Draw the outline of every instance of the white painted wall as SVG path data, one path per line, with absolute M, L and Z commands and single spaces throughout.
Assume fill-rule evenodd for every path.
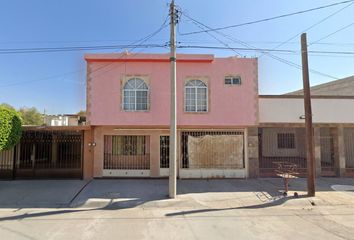
M 263 98 L 259 97 L 259 123 L 304 123 L 304 120 L 299 118 L 300 116 L 304 115 L 304 106 L 303 99 L 289 98 Z M 312 99 L 313 122 L 318 123 L 354 123 L 354 99 Z
M 45 123 L 49 126 L 78 126 L 78 118 L 74 116 L 63 116 L 59 115 L 57 116 L 53 115 L 55 116 L 46 116 L 45 119 Z

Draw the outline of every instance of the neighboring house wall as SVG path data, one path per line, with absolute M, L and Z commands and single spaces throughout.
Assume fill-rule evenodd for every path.
M 54 115 L 52 116 L 45 116 L 45 124 L 48 126 L 78 126 L 78 116 L 74 115 L 73 116 L 69 115 Z
M 67 122 L 68 122 L 68 126 L 78 126 L 79 125 L 78 122 L 78 117 L 76 116 L 74 117 L 68 117 Z
M 270 173 L 274 167 L 276 161 L 286 161 L 291 161 L 304 171 L 306 168 L 306 140 L 305 136 L 304 103 L 302 96 L 287 95 L 275 96 L 266 96 L 259 96 L 259 125 L 262 136 L 260 158 L 260 172 L 266 175 Z M 352 176 L 354 172 L 353 159 L 354 154 L 351 150 L 354 146 L 353 135 L 351 131 L 354 121 L 354 97 L 350 96 L 312 96 L 312 117 L 314 125 L 314 144 L 316 164 L 316 172 L 318 176 Z M 296 139 L 295 147 L 291 149 L 285 149 L 277 147 L 277 135 L 285 132 L 295 133 Z
M 282 97 L 272 97 L 260 96 L 259 101 L 259 123 L 304 123 L 304 119 L 299 118 L 304 115 L 304 102 L 302 98 Z M 337 97 L 339 98 L 312 98 L 312 107 L 313 123 L 354 123 L 354 97 L 343 98 Z

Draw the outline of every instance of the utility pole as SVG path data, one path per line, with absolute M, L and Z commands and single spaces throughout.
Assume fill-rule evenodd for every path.
M 172 0 L 170 6 L 170 54 L 171 88 L 171 92 L 170 115 L 170 143 L 169 150 L 170 148 L 169 157 L 169 162 L 170 160 L 169 167 L 169 198 L 176 198 L 177 178 L 177 139 L 176 102 L 177 95 L 176 86 L 176 54 L 175 25 L 177 21 L 175 9 L 174 0 Z
M 311 101 L 311 97 L 309 80 L 308 57 L 306 32 L 301 35 L 301 41 L 302 63 L 303 85 L 304 100 L 305 118 L 306 131 L 307 159 L 307 178 L 308 196 L 315 196 L 315 163 L 314 150 L 313 133 L 312 118 Z

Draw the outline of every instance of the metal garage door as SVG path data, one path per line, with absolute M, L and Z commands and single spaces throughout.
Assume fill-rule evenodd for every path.
M 15 171 L 15 178 L 82 178 L 83 140 L 83 135 L 82 131 L 25 131 L 21 139 L 20 143 L 16 148 L 17 158 L 16 156 Z

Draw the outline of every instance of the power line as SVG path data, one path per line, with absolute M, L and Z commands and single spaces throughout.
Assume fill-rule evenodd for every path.
M 301 70 L 302 68 L 302 66 L 293 62 L 289 61 L 279 57 L 267 52 L 262 52 L 261 50 L 261 53 L 265 54 L 270 57 L 283 63 Z M 214 31 L 220 35 L 225 37 L 226 38 L 242 45 L 251 48 L 255 48 L 255 47 L 240 40 L 234 38 L 226 34 L 219 31 Z M 204 27 L 208 29 L 212 29 L 210 27 L 193 18 L 186 14 L 186 13 L 183 12 L 181 13 L 193 22 Z M 334 79 L 338 79 L 338 78 L 322 72 L 312 69 L 310 69 L 310 72 L 323 76 Z
M 139 40 L 132 43 L 132 45 L 135 44 L 142 44 L 144 43 L 156 35 L 160 32 L 165 28 L 168 26 L 168 21 L 169 15 L 167 15 L 164 21 L 158 29 L 145 37 Z M 109 64 L 104 65 L 101 67 L 100 67 L 89 73 L 91 75 L 95 72 L 100 71 L 105 68 L 109 67 L 109 66 L 113 65 L 113 63 L 109 63 Z M 124 57 L 124 53 L 123 53 L 117 58 L 121 58 Z M 132 47 L 134 48 L 129 49 L 129 51 L 132 51 L 136 48 Z M 113 69 L 109 69 L 108 71 L 102 72 L 105 73 L 109 71 Z M 123 64 L 124 63 L 120 63 L 118 66 L 118 67 Z M 138 54 L 136 53 L 131 56 Z
M 313 24 L 307 28 L 291 37 L 285 41 L 274 47 L 274 49 L 276 49 L 282 46 L 288 42 L 296 38 L 302 34 L 304 32 L 306 32 L 311 29 L 327 20 L 332 17 L 354 4 L 354 2 L 351 2 L 351 3 L 336 11 L 329 15 L 317 22 Z M 263 54 L 259 56 L 259 58 L 263 56 Z
M 34 82 L 38 82 L 48 80 L 61 78 L 65 76 L 71 75 L 77 73 L 83 72 L 86 69 L 82 68 L 76 71 L 73 71 L 61 74 L 49 76 L 47 77 L 37 79 L 25 81 L 16 82 L 2 85 L 0 87 L 8 87 L 20 85 Z M 77 83 L 81 83 L 81 81 L 77 81 Z
M 206 32 L 207 34 L 216 40 L 227 48 L 232 50 L 233 51 L 238 55 L 241 56 L 241 54 L 235 50 L 236 49 L 230 47 L 227 43 L 216 37 L 216 36 L 209 32 Z M 202 29 L 203 29 L 202 27 L 197 24 L 196 25 L 196 26 Z M 177 27 L 179 33 L 179 28 L 177 25 Z M 181 10 L 180 12 L 182 12 Z
M 315 41 L 311 42 L 308 46 L 315 44 L 325 39 L 326 39 L 331 36 L 350 27 L 354 25 L 354 21 L 353 23 L 347 25 L 327 35 Z
M 310 12 L 327 8 L 335 6 L 352 2 L 354 2 L 354 0 L 347 0 L 349 1 L 344 1 L 331 4 L 313 8 L 305 10 L 295 12 L 281 15 L 273 17 L 257 20 L 249 22 L 222 27 L 216 28 L 211 28 L 206 30 L 200 31 L 196 31 L 187 33 L 183 33 L 180 35 L 188 35 L 197 34 L 205 32 L 216 31 L 232 28 L 248 25 L 264 22 L 273 20 L 286 17 L 292 16 L 296 15 Z
M 0 87 L 8 87 L 25 84 L 35 82 L 47 80 L 60 78 L 65 76 L 86 71 L 86 68 L 80 68 L 79 70 L 56 75 L 43 78 L 25 81 L 19 82 L 9 83 L 11 84 L 0 85 Z M 168 14 L 167 16 L 162 24 L 157 30 L 142 38 L 130 44 L 130 46 L 134 46 L 129 50 L 131 51 L 135 49 L 135 46 L 143 44 L 143 43 L 147 41 L 156 35 L 166 27 L 169 25 L 166 25 L 168 18 Z M 105 68 L 113 64 L 111 63 L 102 66 L 98 68 L 91 72 L 90 73 L 90 74 L 100 71 Z M 124 57 L 124 53 L 123 52 L 118 58 Z M 79 80 L 78 83 L 80 83 Z
M 296 50 L 284 49 L 279 49 L 259 48 L 249 48 L 233 47 L 229 46 L 227 47 L 213 46 L 193 45 L 179 45 L 178 48 L 191 48 L 210 49 L 218 49 L 223 50 L 227 49 L 231 50 L 248 51 L 267 52 L 271 52 L 290 53 L 299 54 L 300 52 Z M 346 55 L 354 55 L 354 51 L 326 51 L 312 50 L 307 52 L 310 52 L 308 53 L 323 54 L 334 54 L 341 55 L 339 54 Z
M 134 45 L 111 45 L 89 46 L 80 46 L 64 47 L 42 48 L 27 48 L 5 49 L 0 49 L 0 54 L 11 54 L 30 53 L 39 53 L 58 52 L 79 51 L 100 50 L 120 49 L 133 48 L 142 48 L 159 47 L 163 47 L 167 44 L 138 44 Z

